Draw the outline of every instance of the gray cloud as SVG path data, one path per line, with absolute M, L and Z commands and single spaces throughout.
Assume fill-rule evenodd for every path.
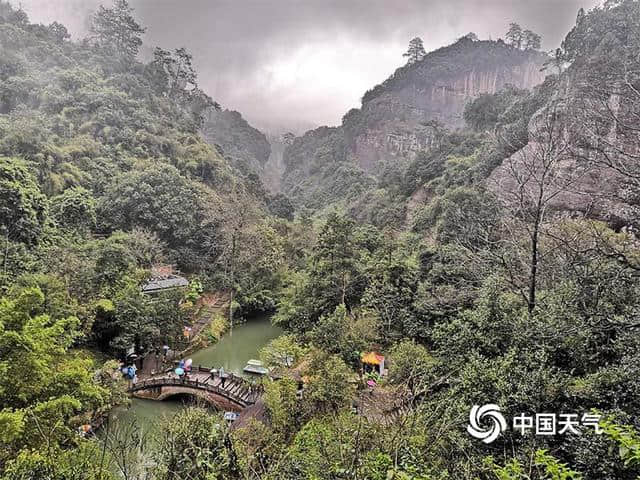
M 274 130 L 288 129 L 301 130 L 318 124 L 337 124 L 348 109 L 357 106 L 364 91 L 383 80 L 403 63 L 402 54 L 410 38 L 417 35 L 423 38 L 427 50 L 438 48 L 471 31 L 481 38 L 500 38 L 511 20 L 543 34 L 543 48 L 554 49 L 573 25 L 578 8 L 595 6 L 595 0 L 399 0 L 130 0 L 140 23 L 147 27 L 145 43 L 150 47 L 157 45 L 167 48 L 185 47 L 193 53 L 202 87 L 223 106 L 241 111 L 249 121 L 262 128 Z M 21 4 L 34 21 L 46 23 L 56 19 L 68 25 L 75 37 L 82 37 L 87 31 L 87 18 L 100 2 L 95 0 L 21 0 Z

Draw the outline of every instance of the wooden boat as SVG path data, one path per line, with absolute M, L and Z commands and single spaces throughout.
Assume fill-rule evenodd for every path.
M 266 368 L 260 360 L 250 359 L 247 363 L 243 370 L 244 372 L 249 373 L 261 375 L 267 374 L 269 370 Z

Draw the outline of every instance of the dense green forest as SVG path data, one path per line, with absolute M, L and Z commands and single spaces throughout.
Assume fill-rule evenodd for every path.
M 540 479 L 640 479 L 640 214 L 640 169 L 637 121 L 640 116 L 640 1 L 611 0 L 589 12 L 579 11 L 575 26 L 547 62 L 546 80 L 532 90 L 508 86 L 496 93 L 479 95 L 464 107 L 464 127 L 450 130 L 437 121 L 426 125 L 433 141 L 413 158 L 366 177 L 348 161 L 316 166 L 327 174 L 311 202 L 297 202 L 267 192 L 249 161 L 206 142 L 206 135 L 223 144 L 239 124 L 266 160 L 268 149 L 259 133 L 233 112 L 231 126 L 204 125 L 222 108 L 200 88 L 190 53 L 180 47 L 172 52 L 157 48 L 147 63 L 138 58 L 144 31 L 125 0 L 96 11 L 88 38 L 72 42 L 63 24 L 33 25 L 23 11 L 0 1 L 0 476 L 1 480 L 213 479 L 527 480 Z M 231 428 L 215 411 L 196 405 L 163 420 L 158 438 L 144 438 L 135 423 L 107 436 L 79 436 L 78 427 L 105 417 L 115 406 L 127 403 L 126 384 L 120 377 L 117 363 L 132 346 L 141 356 L 179 338 L 191 315 L 200 284 L 205 291 L 229 293 L 231 321 L 267 311 L 286 333 L 261 350 L 262 362 L 280 372 L 277 380 L 263 380 L 262 414 Z M 599 428 L 585 428 L 580 435 L 523 435 L 509 427 L 489 445 L 466 433 L 472 406 L 498 404 L 506 418 L 546 412 L 599 415 Z M 193 288 L 149 297 L 139 288 L 157 264 L 172 264 L 191 280 Z M 426 57 L 402 68 L 388 81 L 365 94 L 369 101 L 400 84 L 431 81 L 418 75 Z M 333 154 L 344 150 L 344 136 L 328 126 L 304 136 Z M 362 352 L 383 351 L 389 362 L 388 376 L 361 375 Z M 483 41 L 474 47 L 514 57 L 542 55 L 511 44 Z M 287 146 L 289 159 L 305 156 L 300 139 Z M 476 40 L 466 35 L 450 49 L 463 52 Z M 351 114 L 359 126 L 377 122 L 362 111 Z

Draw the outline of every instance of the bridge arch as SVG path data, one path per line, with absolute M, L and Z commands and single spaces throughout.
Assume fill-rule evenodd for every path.
M 167 374 L 146 379 L 131 386 L 130 391 L 133 396 L 143 398 L 161 401 L 176 395 L 189 395 L 200 399 L 222 410 L 239 411 L 252 404 L 258 399 L 262 392 L 261 388 L 242 378 L 231 374 L 222 379 L 211 374 L 210 369 L 199 367 L 187 378 L 178 378 L 171 374 Z
M 220 410 L 229 411 L 240 411 L 246 407 L 246 404 L 225 396 L 212 392 L 198 388 L 173 386 L 166 386 L 161 389 L 155 400 L 162 401 L 178 395 L 188 395 L 202 400 Z

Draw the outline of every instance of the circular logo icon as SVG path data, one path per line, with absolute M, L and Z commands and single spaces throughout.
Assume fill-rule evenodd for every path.
M 507 426 L 506 420 L 500 411 L 500 406 L 493 404 L 487 404 L 482 406 L 474 405 L 470 411 L 469 420 L 469 424 L 467 428 L 468 433 L 475 438 L 480 439 L 485 443 L 489 444 L 496 440 L 500 433 L 506 430 Z

